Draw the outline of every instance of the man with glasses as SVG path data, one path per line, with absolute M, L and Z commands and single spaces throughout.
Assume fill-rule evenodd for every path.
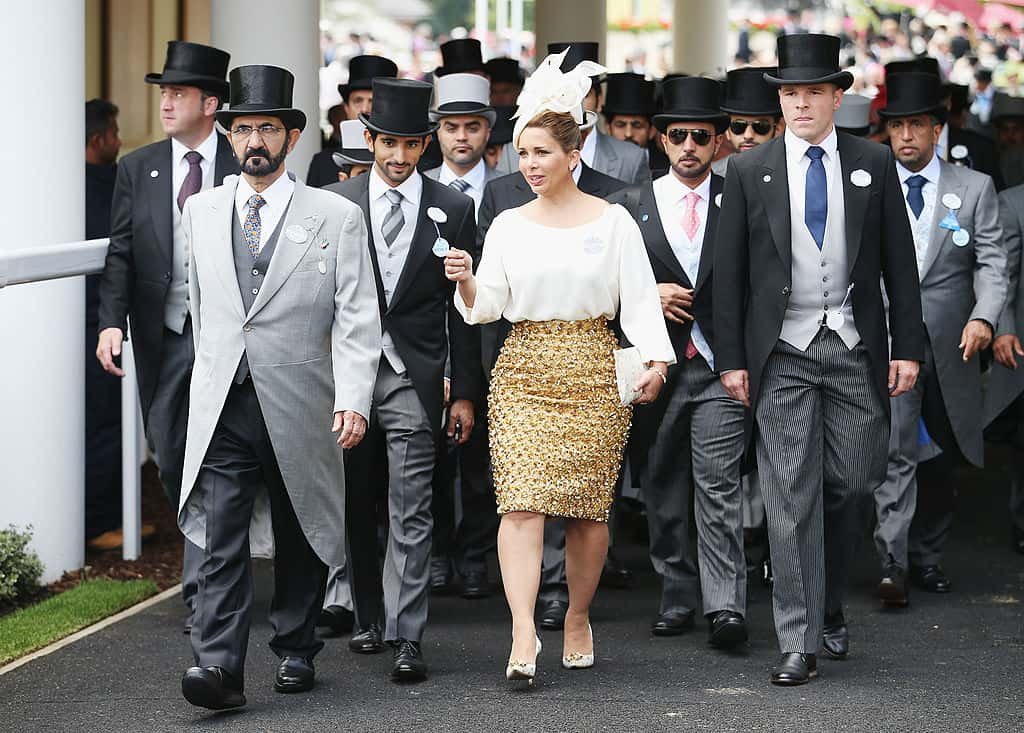
M 614 198 L 630 211 L 641 229 L 658 286 L 664 315 L 679 363 L 669 368 L 664 398 L 635 412 L 632 448 L 647 509 L 652 564 L 663 580 L 660 610 L 650 629 L 655 636 L 676 636 L 691 628 L 700 598 L 709 626 L 709 642 L 717 648 L 732 648 L 746 641 L 746 567 L 743 554 L 740 464 L 743 452 L 746 408 L 726 392 L 716 373 L 712 313 L 712 284 L 713 244 L 719 217 L 723 179 L 710 171 L 729 117 L 718 108 L 719 84 L 710 78 L 674 78 L 664 85 L 664 110 L 653 118 L 671 164 L 669 173 L 653 182 L 625 189 Z
M 777 91 L 764 80 L 764 73 L 774 73 L 774 67 L 747 67 L 727 72 L 724 100 L 720 108 L 729 115 L 729 126 L 726 131 L 726 138 L 737 155 L 746 152 L 775 138 L 782 130 L 782 117 Z M 713 163 L 713 169 L 716 174 L 724 176 L 730 155 Z
M 188 298 L 188 250 L 181 224 L 181 212 L 189 196 L 220 184 L 225 176 L 239 171 L 229 143 L 214 130 L 215 114 L 228 95 L 227 71 L 230 55 L 213 47 L 173 40 L 168 45 L 163 73 L 146 75 L 145 82 L 160 86 L 160 121 L 169 139 L 142 147 L 123 158 L 118 167 L 111 211 L 111 241 L 99 287 L 97 358 L 106 371 L 121 378 L 120 354 L 130 326 L 144 429 L 167 499 L 177 508 L 181 489 L 193 352 L 191 305 Z M 189 634 L 202 551 L 186 539 L 182 575 L 182 594 L 189 612 L 184 631 Z

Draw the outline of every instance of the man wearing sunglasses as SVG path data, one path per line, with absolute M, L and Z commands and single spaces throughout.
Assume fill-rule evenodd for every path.
M 751 407 L 748 438 L 756 448 L 759 480 L 766 511 L 774 576 L 773 611 L 781 656 L 769 679 L 776 685 L 800 685 L 817 675 L 817 654 L 824 644 L 831 656 L 845 657 L 849 647 L 842 603 L 850 562 L 860 536 L 864 502 L 886 473 L 890 398 L 912 390 L 926 348 L 914 245 L 891 149 L 834 130 L 834 114 L 854 77 L 839 68 L 839 37 L 818 34 L 782 35 L 778 41 L 779 71 L 764 78 L 777 87 L 787 128 L 784 135 L 734 159 L 728 168 L 714 258 L 714 302 L 715 366 L 728 393 Z M 883 277 L 889 300 L 888 325 L 879 282 Z
M 729 117 L 719 109 L 719 83 L 702 77 L 672 78 L 664 87 L 664 111 L 653 118 L 671 165 L 670 172 L 653 182 L 631 187 L 616 196 L 635 218 L 641 230 L 656 279 L 667 327 L 680 363 L 669 368 L 664 398 L 635 412 L 631 460 L 640 468 L 640 480 L 647 506 L 652 563 L 663 580 L 659 614 L 650 629 L 655 636 L 676 636 L 692 628 L 699 597 L 703 599 L 702 611 L 709 623 L 709 642 L 717 648 L 732 648 L 747 640 L 745 614 L 746 567 L 743 554 L 740 464 L 744 446 L 745 406 L 727 393 L 714 370 L 711 269 L 723 179 L 711 172 L 711 163 L 721 143 Z
M 774 73 L 775 67 L 747 67 L 729 71 L 726 78 L 725 96 L 720 109 L 729 114 L 729 126 L 724 134 L 736 153 L 747 152 L 781 134 L 781 112 L 777 91 L 764 80 L 764 73 Z M 729 156 L 716 160 L 713 169 L 715 173 L 724 177 Z

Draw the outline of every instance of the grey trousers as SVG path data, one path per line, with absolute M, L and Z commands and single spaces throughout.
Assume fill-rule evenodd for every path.
M 194 348 L 191 320 L 186 319 L 182 335 L 165 328 L 164 332 L 159 375 L 152 403 L 146 416 L 145 429 L 148 443 L 158 469 L 161 482 L 168 500 L 175 512 L 179 506 L 186 438 L 190 381 L 194 357 Z M 203 550 L 185 538 L 182 579 L 182 597 L 191 614 L 194 607 L 194 597 L 197 591 L 199 567 L 203 560 Z
M 387 503 L 389 531 L 382 574 L 378 558 L 376 536 L 376 486 L 367 486 L 366 471 L 347 490 L 347 515 L 349 554 L 349 568 L 358 624 L 365 626 L 383 616 L 385 640 L 407 639 L 420 642 L 427 621 L 430 559 L 433 522 L 431 511 L 432 482 L 436 453 L 434 430 L 407 374 L 397 375 L 386 359 L 381 359 L 374 390 L 370 429 L 378 434 L 366 437 L 367 451 L 381 434 L 386 444 L 388 471 Z M 363 466 L 364 461 L 357 456 L 351 467 Z M 381 595 L 383 599 L 383 614 L 380 608 Z
M 780 651 L 816 654 L 821 646 L 824 615 L 841 610 L 850 561 L 858 540 L 864 502 L 884 475 L 888 429 L 884 406 L 872 380 L 870 357 L 862 343 L 849 350 L 838 335 L 823 328 L 804 352 L 780 340 L 766 362 L 755 412 L 757 460 L 767 522 L 774 577 L 773 610 Z
M 353 602 L 347 565 L 328 568 L 329 569 L 323 605 L 324 609 L 334 606 L 339 606 L 351 611 L 353 610 Z
M 197 666 L 220 666 L 242 679 L 248 643 L 253 597 L 249 529 L 254 505 L 262 489 L 268 492 L 275 546 L 274 571 L 274 591 L 269 615 L 273 633 L 269 646 L 279 656 L 313 657 L 324 646 L 315 636 L 315 625 L 322 605 L 327 568 L 313 550 L 302 531 L 281 475 L 253 383 L 249 380 L 231 386 L 198 476 L 196 490 L 200 492 L 206 517 L 206 548 L 199 576 L 191 638 Z
M 746 613 L 746 565 L 743 549 L 743 519 L 740 468 L 744 447 L 745 407 L 728 395 L 718 378 L 700 355 L 671 369 L 665 393 L 637 419 L 653 421 L 654 434 L 641 480 L 647 507 L 651 562 L 662 579 L 661 613 L 695 611 L 702 595 L 704 614 L 725 610 Z

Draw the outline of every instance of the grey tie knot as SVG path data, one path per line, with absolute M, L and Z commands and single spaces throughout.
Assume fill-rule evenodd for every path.
M 468 182 L 461 178 L 457 178 L 452 181 L 448 184 L 450 188 L 452 188 L 460 192 L 460 193 L 464 193 L 471 186 Z
M 404 197 L 402 193 L 396 190 L 392 189 L 385 192 L 385 195 L 390 203 L 393 207 L 401 204 Z

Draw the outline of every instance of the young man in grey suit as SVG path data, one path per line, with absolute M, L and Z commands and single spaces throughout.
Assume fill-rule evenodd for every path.
M 111 241 L 100 282 L 97 357 L 107 373 L 123 376 L 118 360 L 130 326 L 144 429 L 166 494 L 173 507 L 178 505 L 181 489 L 188 409 L 188 389 L 193 360 L 191 308 L 188 298 L 188 252 L 181 224 L 181 211 L 189 196 L 220 184 L 225 176 L 239 171 L 228 141 L 214 130 L 215 114 L 228 95 L 227 73 L 229 56 L 225 51 L 199 44 L 169 41 L 163 73 L 146 75 L 145 82 L 160 86 L 160 120 L 169 139 L 142 147 L 123 158 L 118 167 L 111 212 Z M 185 539 L 181 594 L 190 613 L 184 631 L 189 634 L 202 552 Z
M 273 687 L 280 693 L 304 692 L 314 686 L 313 658 L 323 645 L 315 635 L 329 565 L 342 565 L 345 558 L 345 482 L 343 449 L 355 448 L 365 434 L 381 344 L 366 227 L 359 207 L 327 192 L 299 184 L 283 165 L 305 126 L 305 114 L 292 107 L 293 75 L 277 66 L 245 66 L 231 70 L 231 110 L 218 113 L 218 121 L 227 129 L 244 174 L 190 200 L 182 218 L 191 253 L 189 291 L 193 311 L 196 360 L 193 376 L 179 526 L 192 541 L 205 546 L 191 640 L 196 663 L 182 678 L 182 693 L 192 704 L 216 710 L 244 705 L 244 674 L 253 592 L 249 550 L 274 556 L 274 596 L 270 604 L 271 648 L 280 659 Z
M 951 587 L 940 565 L 942 549 L 951 526 L 955 486 L 951 471 L 963 460 L 981 468 L 984 457 L 980 352 L 990 345 L 1007 291 L 1006 264 L 996 191 L 990 176 L 940 160 L 934 149 L 946 115 L 939 78 L 931 74 L 904 72 L 887 77 L 887 106 L 879 111 L 887 127 L 915 243 L 924 321 L 928 337 L 921 373 L 914 390 L 891 400 L 892 416 L 887 477 L 874 491 L 877 522 L 875 541 L 883 571 L 877 593 L 884 605 L 907 606 L 907 573 L 926 590 L 945 593 Z M 921 445 L 920 421 L 923 416 L 929 439 L 942 451 L 941 456 L 918 465 L 930 448 Z
M 778 38 L 779 72 L 764 78 L 778 87 L 787 129 L 785 135 L 734 158 L 728 169 L 715 246 L 713 299 L 716 367 L 729 394 L 750 407 L 760 483 L 767 516 L 774 580 L 772 605 L 781 656 L 769 679 L 776 685 L 804 684 L 817 673 L 817 654 L 826 633 L 846 639 L 842 598 L 867 496 L 885 475 L 889 398 L 912 389 L 925 349 L 913 242 L 890 149 L 834 130 L 833 117 L 853 76 L 838 68 L 839 38 L 820 34 L 799 34 Z M 887 330 L 880 281 L 884 277 L 890 304 Z

